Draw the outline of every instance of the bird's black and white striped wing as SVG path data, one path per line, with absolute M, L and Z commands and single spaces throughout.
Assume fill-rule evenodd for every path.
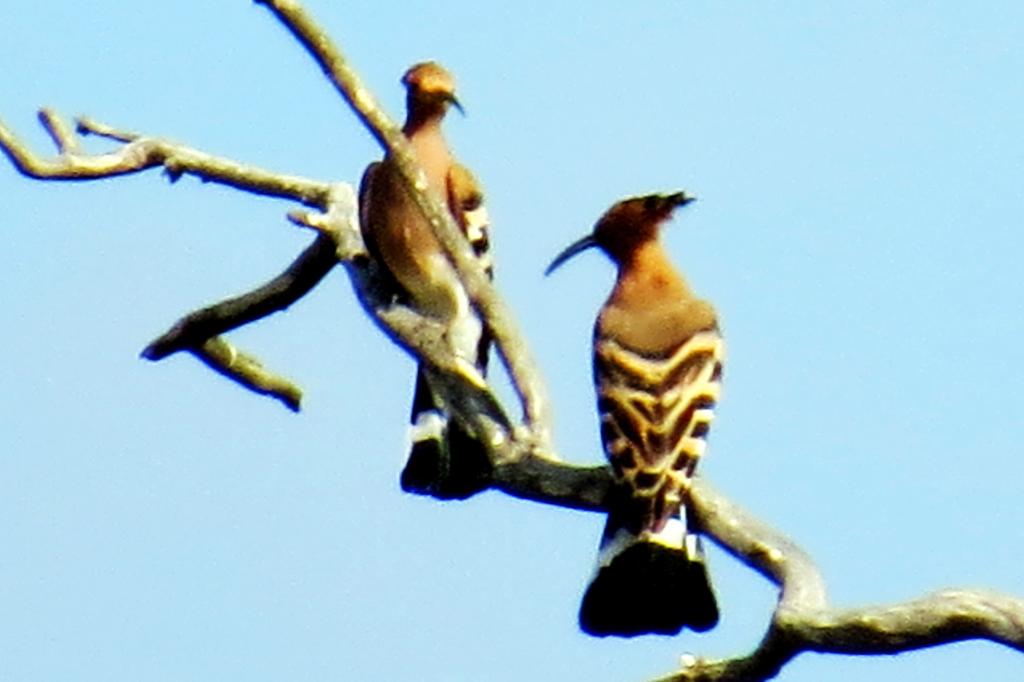
M 629 349 L 608 338 L 596 338 L 594 367 L 603 442 L 607 456 L 619 481 L 631 492 L 635 517 L 628 520 L 633 532 L 659 533 L 683 502 L 696 466 L 706 449 L 706 439 L 719 395 L 725 344 L 716 328 L 695 333 L 669 352 L 658 355 L 645 355 Z

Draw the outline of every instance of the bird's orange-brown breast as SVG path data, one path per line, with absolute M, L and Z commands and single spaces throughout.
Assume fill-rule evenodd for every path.
M 454 273 L 428 223 L 413 199 L 390 158 L 370 168 L 364 178 L 362 229 L 368 246 L 424 312 L 443 318 L 453 316 L 459 304 L 451 298 L 458 286 Z M 413 133 L 408 140 L 426 174 L 429 190 L 447 206 L 449 201 L 448 176 L 453 161 L 438 126 L 430 126 Z

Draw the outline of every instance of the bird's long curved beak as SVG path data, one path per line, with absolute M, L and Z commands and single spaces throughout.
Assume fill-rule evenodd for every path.
M 597 247 L 597 242 L 593 234 L 589 234 L 573 243 L 563 250 L 551 263 L 545 271 L 545 276 L 549 275 L 566 261 L 581 252 L 593 247 Z
M 673 208 L 684 206 L 696 200 L 696 198 L 681 191 L 667 196 L 666 200 L 671 204 Z
M 462 116 L 466 116 L 465 110 L 463 106 L 456 96 L 452 93 L 447 99 L 455 109 L 459 111 Z

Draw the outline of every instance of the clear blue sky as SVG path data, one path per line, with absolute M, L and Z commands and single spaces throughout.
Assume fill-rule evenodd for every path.
M 725 393 L 702 472 L 730 495 L 794 538 L 818 559 L 837 604 L 850 606 L 911 598 L 949 585 L 986 586 L 1024 596 L 1023 336 L 1024 6 L 1018 2 L 530 3 L 494 10 L 481 3 L 392 2 L 348 3 L 309 0 L 313 10 L 395 115 L 403 102 L 398 76 L 412 62 L 434 57 L 455 71 L 469 116 L 449 123 L 449 138 L 488 186 L 500 281 L 550 379 L 562 455 L 581 464 L 601 461 L 587 355 L 592 319 L 612 280 L 612 267 L 593 253 L 546 281 L 540 274 L 554 252 L 585 232 L 612 201 L 639 192 L 684 188 L 699 197 L 665 234 L 673 255 L 699 292 L 716 302 L 729 346 Z M 736 655 L 756 644 L 775 598 L 771 585 L 715 548 L 711 560 L 724 618 L 709 635 L 617 641 L 590 640 L 576 628 L 577 602 L 592 565 L 602 518 L 486 494 L 467 502 L 444 504 L 398 492 L 413 365 L 362 316 L 340 268 L 294 308 L 230 337 L 306 388 L 301 415 L 235 387 L 184 355 L 153 366 L 137 358 L 138 351 L 184 312 L 253 286 L 279 271 L 312 237 L 283 221 L 289 205 L 183 179 L 171 186 L 157 173 L 84 185 L 46 184 L 24 179 L 0 162 L 0 330 L 0 679 L 27 682 L 142 680 L 640 680 L 672 670 L 679 654 Z M 379 151 L 308 59 L 265 10 L 248 2 L 90 3 L 38 0 L 0 12 L 0 115 L 40 150 L 50 150 L 33 113 L 43 103 L 286 172 L 353 182 Z M 890 658 L 803 657 L 785 670 L 782 681 L 1024 679 L 1024 656 L 988 643 L 969 643 Z

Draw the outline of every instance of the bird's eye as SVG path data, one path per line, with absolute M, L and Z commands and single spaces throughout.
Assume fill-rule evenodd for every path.
M 650 211 L 655 210 L 658 206 L 658 196 L 652 195 L 645 198 L 643 204 L 645 210 Z

